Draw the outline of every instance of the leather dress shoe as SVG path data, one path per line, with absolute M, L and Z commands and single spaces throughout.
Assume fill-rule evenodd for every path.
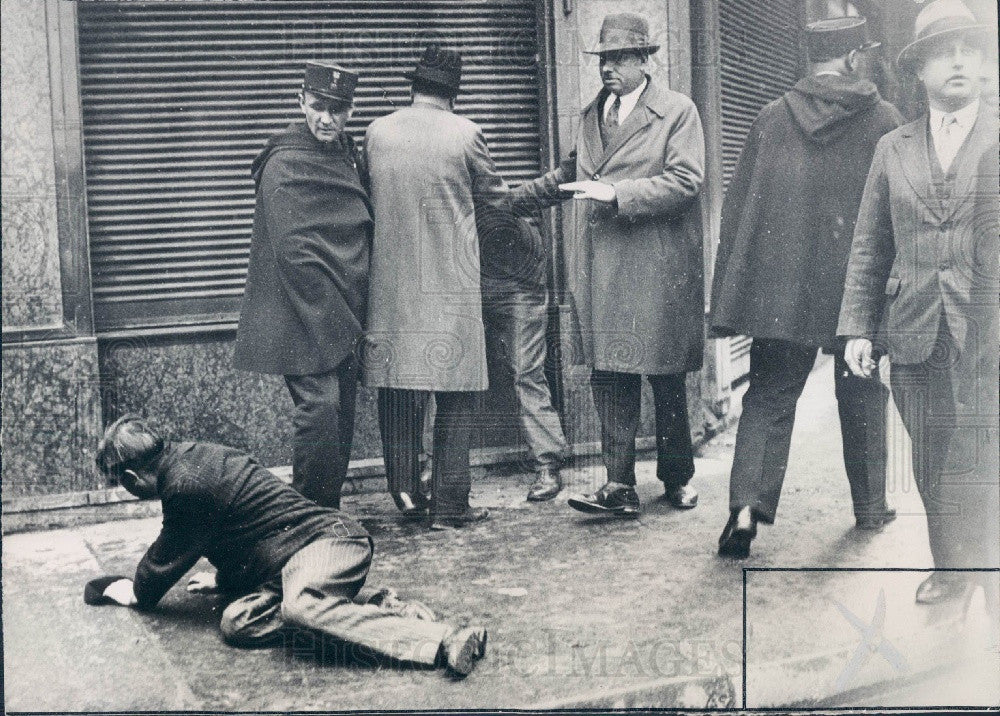
M 558 467 L 545 466 L 539 469 L 534 482 L 529 489 L 526 500 L 531 501 L 543 501 L 550 500 L 557 496 L 562 488 L 562 482 L 560 473 Z
M 917 587 L 915 598 L 917 604 L 935 604 L 959 598 L 964 595 L 969 582 L 966 576 L 962 573 L 934 572 Z
M 698 493 L 694 488 L 688 485 L 682 485 L 675 487 L 665 487 L 664 498 L 671 506 L 677 509 L 692 509 L 698 504 Z
M 430 526 L 430 530 L 441 530 L 456 529 L 464 527 L 464 526 L 489 519 L 490 515 L 488 508 L 476 508 L 468 507 L 464 512 L 456 515 L 437 515 L 433 516 Z
M 748 506 L 733 511 L 719 539 L 718 555 L 742 559 L 749 557 L 750 543 L 757 535 L 757 520 Z
M 427 515 L 427 503 L 422 495 L 412 495 L 406 492 L 400 492 L 398 493 L 392 493 L 392 497 L 401 515 L 408 518 L 418 518 Z
M 891 508 L 886 508 L 880 512 L 870 513 L 863 513 L 856 516 L 856 528 L 863 530 L 877 530 L 896 519 L 896 510 Z
M 441 657 L 449 674 L 456 678 L 464 678 L 474 669 L 476 662 L 484 657 L 488 638 L 487 630 L 480 626 L 474 626 L 452 631 L 444 640 L 441 645 Z
M 594 493 L 573 495 L 568 500 L 569 506 L 579 511 L 587 513 L 595 513 L 614 514 L 629 517 L 636 517 L 640 514 L 641 508 L 639 499 L 634 487 L 620 483 L 608 482 Z

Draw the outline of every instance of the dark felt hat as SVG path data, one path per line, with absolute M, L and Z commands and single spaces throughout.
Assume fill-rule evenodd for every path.
M 105 589 L 114 582 L 128 578 L 120 575 L 110 575 L 101 577 L 88 581 L 85 586 L 83 599 L 86 604 L 95 606 L 116 604 L 117 603 L 104 595 Z
M 611 52 L 626 50 L 641 50 L 651 55 L 659 49 L 659 45 L 651 43 L 649 37 L 649 24 L 645 17 L 632 13 L 608 14 L 604 19 L 601 27 L 598 47 L 586 53 L 599 55 Z
M 979 41 L 985 38 L 990 28 L 986 25 L 979 22 L 975 16 L 961 0 L 934 0 L 921 10 L 915 19 L 914 40 L 901 51 L 897 59 L 897 65 L 902 68 L 913 69 L 914 62 L 922 56 L 923 50 L 934 41 L 952 36 L 970 36 Z
M 806 26 L 806 40 L 809 59 L 814 62 L 842 57 L 853 50 L 867 49 L 877 47 L 882 43 L 869 40 L 866 18 L 859 16 L 830 18 L 811 23 Z
M 317 62 L 306 62 L 303 90 L 311 93 L 346 102 L 352 102 L 354 93 L 358 80 L 358 74 L 337 65 Z
M 407 78 L 431 83 L 451 92 L 457 94 L 459 90 L 462 71 L 462 56 L 457 50 L 444 49 L 435 43 L 426 48 L 414 71 L 404 74 Z

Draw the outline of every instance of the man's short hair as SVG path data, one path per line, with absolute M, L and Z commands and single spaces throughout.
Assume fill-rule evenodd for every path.
M 160 454 L 164 445 L 164 439 L 141 418 L 135 415 L 124 415 L 108 426 L 97 447 L 96 462 L 101 472 L 116 481 L 122 472 L 127 469 L 139 469 L 146 466 Z
M 457 97 L 458 92 L 440 84 L 417 78 L 412 81 L 412 92 L 436 97 L 442 99 L 451 100 Z

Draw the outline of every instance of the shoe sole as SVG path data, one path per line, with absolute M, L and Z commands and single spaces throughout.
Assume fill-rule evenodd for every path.
M 538 496 L 534 496 L 529 494 L 526 498 L 527 501 L 532 502 L 538 502 L 549 501 L 553 499 L 560 493 L 558 491 L 550 495 Z
M 750 552 L 750 545 L 754 536 L 749 530 L 734 530 L 728 539 L 719 544 L 718 555 L 738 559 L 744 559 L 748 557 Z
M 490 520 L 490 514 L 488 513 L 481 518 L 472 520 L 455 522 L 447 521 L 432 521 L 428 528 L 432 531 L 444 531 L 460 529 L 467 526 L 479 524 Z
M 856 521 L 856 528 L 861 530 L 872 531 L 880 530 L 895 520 L 897 516 L 895 513 L 890 516 L 884 517 L 876 522 L 860 521 Z
M 588 502 L 577 500 L 571 497 L 567 500 L 567 504 L 574 509 L 584 513 L 593 514 L 599 514 L 616 515 L 626 517 L 637 517 L 642 513 L 639 509 L 623 507 L 615 508 L 607 508 Z
M 488 635 L 486 629 L 467 629 L 468 633 L 457 652 L 449 653 L 447 665 L 449 673 L 456 678 L 464 678 L 470 674 L 475 667 L 477 661 L 484 657 Z
M 692 509 L 696 507 L 698 503 L 696 498 L 692 503 L 688 504 L 674 502 L 668 500 L 669 504 L 674 508 L 680 510 L 687 510 Z

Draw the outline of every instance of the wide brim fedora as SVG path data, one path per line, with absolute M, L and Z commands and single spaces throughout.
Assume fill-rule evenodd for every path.
M 609 53 L 629 50 L 645 52 L 651 54 L 657 51 L 661 45 L 651 43 L 649 37 L 649 28 L 647 20 L 643 17 L 634 13 L 617 13 L 607 15 L 602 23 L 599 35 L 599 42 L 596 48 L 583 51 L 587 54 L 600 55 Z
M 918 14 L 917 23 L 918 28 L 915 39 L 901 50 L 897 57 L 897 66 L 902 69 L 913 69 L 914 62 L 918 60 L 928 46 L 943 39 L 965 35 L 971 36 L 983 41 L 992 30 L 989 26 L 979 22 L 963 3 L 938 0 L 921 11 L 921 15 L 932 10 L 934 5 L 942 6 L 942 16 L 930 20 L 921 28 L 921 18 Z
M 656 44 L 620 43 L 602 43 L 592 50 L 584 50 L 584 54 L 601 55 L 614 52 L 629 50 L 643 51 L 649 54 L 653 54 L 659 50 L 660 46 Z

